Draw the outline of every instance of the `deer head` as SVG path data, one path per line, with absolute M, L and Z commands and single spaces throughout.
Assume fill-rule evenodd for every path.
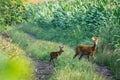
M 64 52 L 64 46 L 59 46 L 60 50 L 60 52 Z
M 93 37 L 91 38 L 93 42 L 97 45 L 100 38 L 96 38 L 96 39 Z

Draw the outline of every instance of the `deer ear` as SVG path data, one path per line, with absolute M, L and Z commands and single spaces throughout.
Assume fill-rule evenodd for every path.
M 95 38 L 94 37 L 91 38 L 94 42 Z
M 100 37 L 98 37 L 97 40 L 98 42 L 100 39 Z
M 63 48 L 63 46 L 59 46 L 59 48 Z

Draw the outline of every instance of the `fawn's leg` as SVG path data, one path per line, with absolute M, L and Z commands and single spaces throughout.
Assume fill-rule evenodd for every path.
M 51 61 L 52 63 L 55 68 L 54 59 L 50 58 L 49 65 L 51 64 Z
M 49 66 L 52 60 L 50 57 L 49 64 Z
M 53 58 L 51 57 L 50 58 L 49 63 L 50 65 L 52 61 L 53 63 Z
M 53 59 L 52 62 L 53 60 L 53 65 L 55 68 L 55 63 Z
M 49 63 L 51 63 L 52 59 L 53 58 L 50 58 Z

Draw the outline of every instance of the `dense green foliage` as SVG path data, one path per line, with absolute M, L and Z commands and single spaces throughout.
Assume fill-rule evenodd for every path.
M 20 23 L 27 19 L 26 15 L 25 17 L 26 12 L 25 7 L 23 1 L 24 0 L 0 0 L 0 24 L 8 25 L 17 24 L 15 23 Z
M 120 31 L 119 27 L 120 23 L 120 8 L 119 1 L 115 0 L 114 1 L 108 0 L 99 0 L 101 1 L 93 0 L 89 1 L 83 0 L 82 1 L 78 0 L 72 1 L 67 0 L 65 1 L 57 1 L 53 3 L 53 2 L 40 3 L 36 5 L 29 5 L 27 8 L 29 12 L 28 13 L 32 19 L 31 23 L 32 22 L 35 22 L 38 26 L 46 28 L 50 27 L 50 28 L 54 27 L 58 27 L 64 29 L 64 30 L 68 29 L 74 33 L 76 34 L 74 35 L 80 38 L 78 39 L 83 39 L 87 37 L 91 38 L 93 36 L 97 36 L 101 37 L 104 43 L 107 43 L 107 45 L 112 45 L 113 47 L 118 46 L 119 46 L 120 38 L 119 40 L 120 34 L 119 36 Z M 107 36 L 110 35 L 112 36 Z

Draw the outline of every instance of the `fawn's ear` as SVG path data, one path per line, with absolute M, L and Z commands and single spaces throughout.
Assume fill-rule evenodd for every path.
M 59 46 L 59 48 L 64 48 L 64 46 Z
M 59 46 L 59 48 L 62 48 L 62 46 Z

